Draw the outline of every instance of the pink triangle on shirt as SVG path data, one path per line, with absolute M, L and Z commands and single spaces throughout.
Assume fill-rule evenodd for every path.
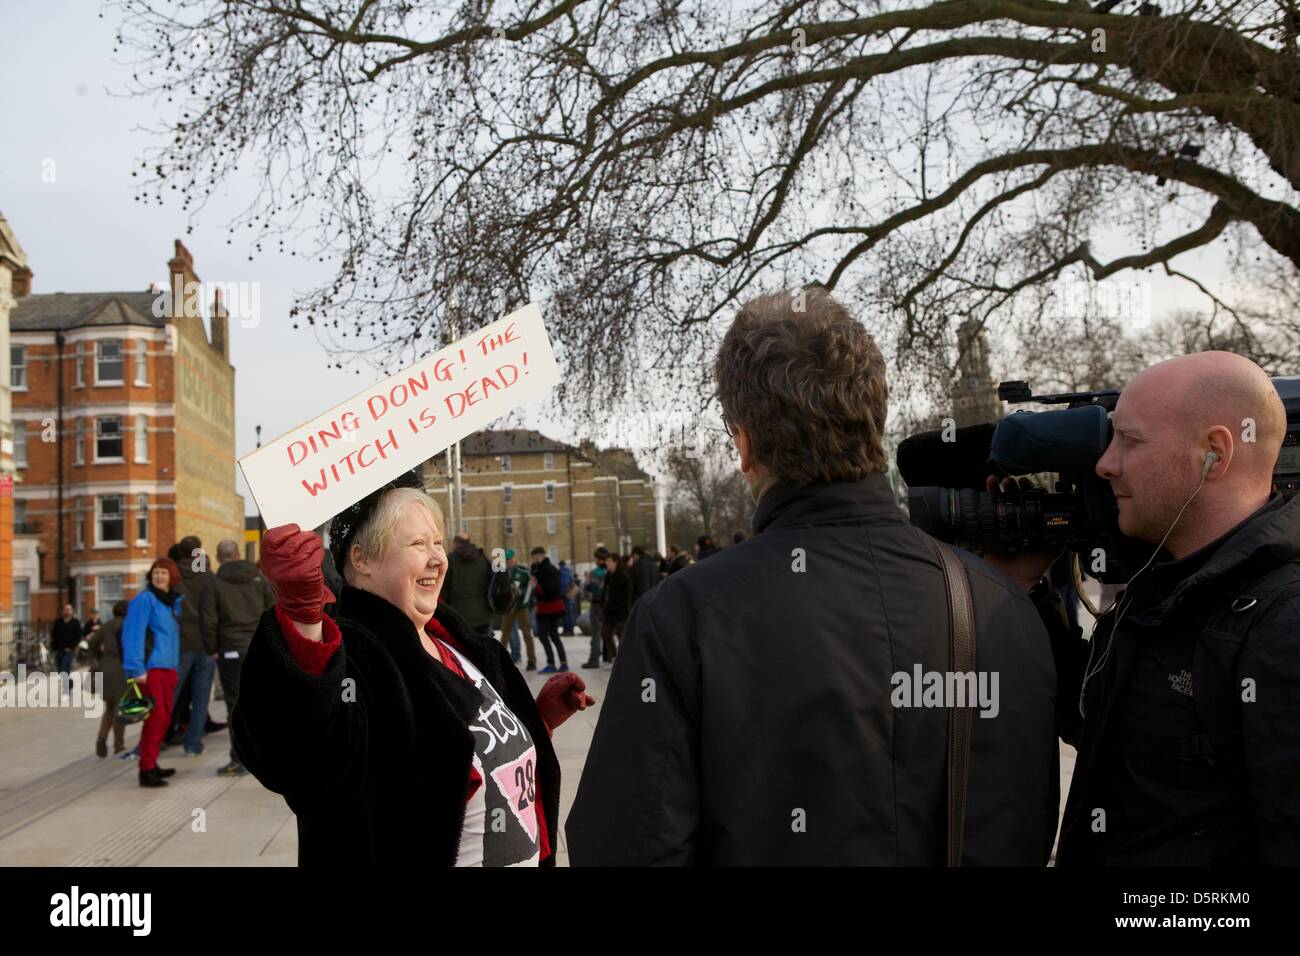
M 504 797 L 513 814 L 534 842 L 538 836 L 538 827 L 536 809 L 536 752 L 534 747 L 529 747 L 525 753 L 517 759 L 492 770 L 491 776 Z M 526 796 L 531 785 L 535 797 L 530 800 Z

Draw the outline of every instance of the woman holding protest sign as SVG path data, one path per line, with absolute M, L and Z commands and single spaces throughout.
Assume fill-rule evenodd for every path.
M 298 817 L 300 865 L 393 864 L 418 860 L 439 865 L 553 865 L 561 775 L 549 734 L 574 712 L 595 703 L 576 674 L 556 675 L 535 699 L 500 643 L 474 633 L 456 611 L 438 601 L 447 570 L 441 509 L 420 487 L 413 471 L 337 515 L 330 526 L 331 552 L 345 579 L 335 620 L 323 614 L 323 605 L 334 598 L 323 583 L 321 539 L 291 523 L 271 530 L 265 537 L 261 569 L 277 590 L 278 604 L 264 614 L 246 657 L 231 727 L 242 762 L 266 787 L 283 795 Z

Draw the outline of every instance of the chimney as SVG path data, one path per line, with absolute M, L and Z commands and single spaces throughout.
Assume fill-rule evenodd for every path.
M 172 319 L 178 319 L 187 315 L 198 320 L 201 326 L 201 304 L 198 298 L 198 278 L 194 272 L 192 255 L 178 238 L 175 242 L 175 255 L 168 263 L 170 278 L 170 290 L 172 301 Z
M 24 297 L 31 294 L 31 289 L 33 273 L 30 268 L 23 266 L 14 271 L 12 278 L 12 294 L 16 297 Z
M 221 290 L 218 286 L 214 291 L 214 297 L 210 315 L 211 335 L 211 347 L 228 362 L 229 358 L 228 336 L 229 318 L 228 313 L 222 302 Z

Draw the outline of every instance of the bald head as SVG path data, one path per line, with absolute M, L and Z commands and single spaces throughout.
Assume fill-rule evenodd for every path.
M 1188 554 L 1246 518 L 1266 501 L 1271 489 L 1272 475 L 1286 432 L 1286 415 L 1282 401 L 1267 374 L 1252 361 L 1233 352 L 1213 351 L 1173 358 L 1141 372 L 1123 389 L 1112 417 L 1115 437 L 1097 465 L 1098 474 L 1109 481 L 1119 504 L 1121 530 L 1129 536 L 1160 543 L 1169 532 L 1168 546 L 1175 555 Z
M 1178 357 L 1159 363 L 1137 375 L 1124 391 L 1126 395 L 1141 402 L 1166 406 L 1171 421 L 1179 423 L 1190 442 L 1203 442 L 1215 427 L 1226 429 L 1232 437 L 1233 465 L 1239 476 L 1254 481 L 1270 479 L 1286 432 L 1286 413 L 1281 398 L 1266 372 L 1249 358 L 1227 351 L 1209 351 Z

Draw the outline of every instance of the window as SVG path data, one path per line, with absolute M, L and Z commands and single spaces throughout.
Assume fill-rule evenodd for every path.
M 26 390 L 27 386 L 26 379 L 25 354 L 25 347 L 17 346 L 11 346 L 11 388 L 15 390 Z
M 84 361 L 83 363 L 84 352 L 83 343 L 78 342 L 75 347 L 74 360 L 75 372 L 74 370 L 75 378 L 74 387 L 80 388 L 84 386 Z
M 554 470 L 554 455 L 551 451 L 544 454 L 543 465 L 544 470 Z
M 30 624 L 30 582 L 28 578 L 16 578 L 13 583 L 14 619 L 16 624 L 25 625 Z
M 545 486 L 545 501 L 549 503 L 555 502 L 556 498 L 556 487 L 554 482 L 547 482 Z
M 102 618 L 107 619 L 111 617 L 111 609 L 116 602 L 122 600 L 124 595 L 123 576 L 119 574 L 106 574 L 97 576 L 96 587 L 96 601 L 95 605 L 99 610 Z
M 27 423 L 22 421 L 15 421 L 13 425 L 14 433 L 13 443 L 14 447 L 14 459 L 17 467 L 24 468 L 28 466 L 27 449 Z
M 513 536 L 514 532 L 514 519 L 511 517 L 505 517 L 504 522 L 505 536 Z
M 124 368 L 125 364 L 121 340 L 115 339 L 107 339 L 96 342 L 96 384 L 122 384 L 124 379 Z
M 148 529 L 148 522 L 149 496 L 143 493 L 138 495 L 136 505 L 136 537 L 137 543 L 147 543 L 149 538 Z
M 74 465 L 84 465 L 85 429 L 84 420 L 79 418 L 76 422 L 75 429 Z
M 503 497 L 503 504 L 512 504 L 512 496 L 513 488 L 511 484 L 505 484 L 502 489 Z
M 558 563 L 558 546 L 553 544 L 548 547 L 548 556 L 552 563 Z
M 122 422 L 120 416 L 104 416 L 96 419 L 96 438 L 95 461 L 110 460 L 121 460 L 123 456 Z
M 547 534 L 556 534 L 557 524 L 556 516 L 552 515 L 548 515 L 546 520 Z
M 460 523 L 460 534 L 464 536 L 468 536 L 469 532 L 469 524 L 468 519 L 462 519 Z
M 74 549 L 79 550 L 84 549 L 85 545 L 84 524 L 83 510 L 81 498 L 77 497 L 75 500 L 74 517 Z
M 138 463 L 148 463 L 148 416 L 142 414 L 135 417 L 134 460 Z
M 135 369 L 134 384 L 138 386 L 148 386 L 148 366 L 147 362 L 148 342 L 143 339 L 137 339 L 135 345 Z
M 98 529 L 97 544 L 125 544 L 125 522 L 123 510 L 123 495 L 109 495 L 98 497 Z
M 145 570 L 139 572 L 138 576 L 137 591 L 142 592 L 146 590 L 149 584 L 149 572 Z
M 500 456 L 502 472 L 511 472 L 511 456 L 508 454 L 504 454 Z
M 462 506 L 466 505 L 468 500 L 468 487 L 462 483 L 460 489 L 459 499 Z
M 13 503 L 13 509 L 14 529 L 15 533 L 24 533 L 26 522 L 27 500 L 14 498 Z

